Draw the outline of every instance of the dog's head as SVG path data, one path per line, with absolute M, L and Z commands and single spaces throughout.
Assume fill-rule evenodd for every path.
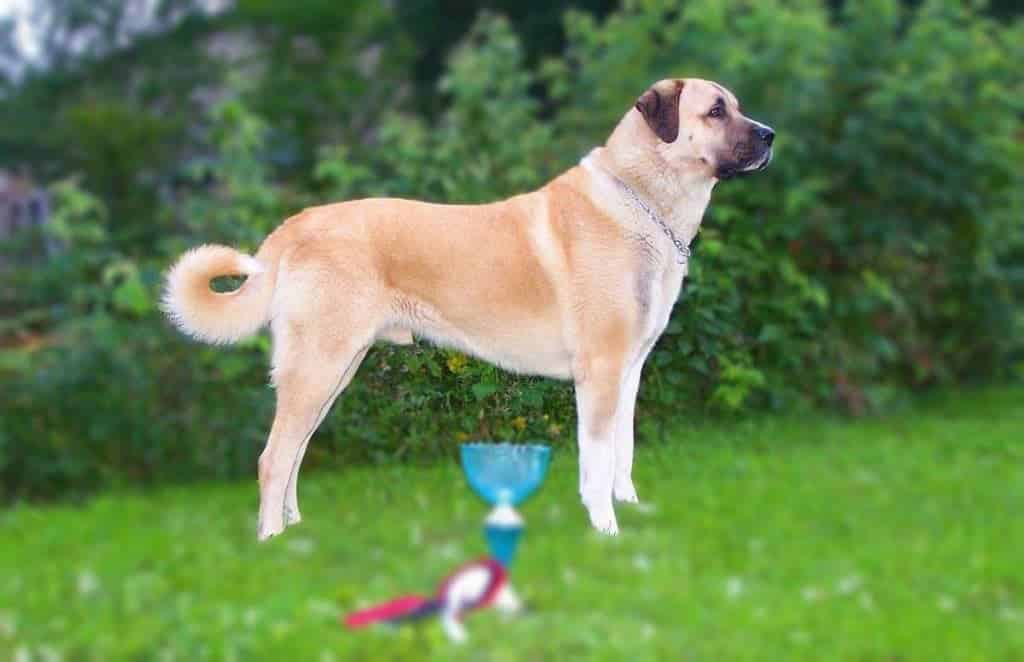
M 716 83 L 699 79 L 666 79 L 655 83 L 637 100 L 635 107 L 659 142 L 657 148 L 669 168 L 695 168 L 716 179 L 726 179 L 764 169 L 771 160 L 774 131 L 769 127 L 744 116 L 735 95 Z

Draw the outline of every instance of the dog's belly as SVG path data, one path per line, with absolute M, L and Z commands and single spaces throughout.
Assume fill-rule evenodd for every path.
M 493 342 L 481 343 L 474 343 L 475 347 L 466 347 L 471 354 L 505 369 L 516 373 L 534 375 L 558 379 L 569 379 L 571 375 L 571 362 L 569 354 L 556 344 L 531 343 L 527 335 L 514 341 L 498 344 Z
M 437 345 L 453 348 L 489 362 L 509 371 L 566 380 L 571 377 L 571 354 L 562 339 L 561 327 L 546 320 L 492 319 L 475 324 L 470 321 L 457 324 L 445 319 L 429 306 L 418 304 L 416 314 L 404 316 L 412 333 Z

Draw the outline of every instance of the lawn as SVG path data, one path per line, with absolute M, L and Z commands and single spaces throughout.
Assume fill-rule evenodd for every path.
M 403 659 L 548 660 L 1024 660 L 1024 388 L 998 388 L 934 396 L 883 418 L 851 421 L 813 416 L 683 425 L 637 451 L 635 478 L 644 506 L 619 508 L 620 537 L 604 538 L 589 530 L 576 496 L 575 453 L 558 446 L 548 482 L 523 509 L 529 528 L 512 576 L 530 611 L 509 622 L 492 613 L 473 614 L 467 621 L 472 641 L 461 649 L 446 643 L 436 623 L 398 630 L 345 631 L 337 621 L 351 607 L 411 591 L 427 591 L 454 565 L 484 552 L 478 526 L 487 509 L 466 487 L 457 466 L 359 468 L 304 476 L 299 493 L 305 521 L 265 544 L 255 543 L 256 481 L 102 495 L 82 507 L 20 506 L 0 513 L 0 660 L 99 660 L 398 660 Z

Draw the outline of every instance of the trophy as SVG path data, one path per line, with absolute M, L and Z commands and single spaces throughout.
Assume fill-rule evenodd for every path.
M 521 609 L 521 601 L 509 582 L 508 569 L 513 560 L 524 529 L 524 521 L 515 508 L 538 489 L 544 479 L 550 459 L 550 447 L 541 444 L 519 445 L 507 443 L 468 443 L 461 446 L 462 469 L 471 488 L 493 508 L 485 521 L 484 532 L 491 556 L 464 564 L 453 571 L 440 584 L 432 596 L 407 595 L 351 613 L 345 617 L 344 624 L 352 630 L 375 624 L 396 625 L 418 621 L 430 616 L 439 616 L 446 634 L 453 642 L 464 642 L 468 635 L 461 621 L 465 613 L 491 606 L 511 615 Z
M 513 560 L 524 528 L 524 521 L 515 508 L 535 492 L 544 480 L 550 460 L 550 447 L 538 444 L 484 443 L 468 443 L 461 446 L 462 468 L 470 487 L 493 508 L 485 521 L 484 532 L 492 557 L 508 568 Z

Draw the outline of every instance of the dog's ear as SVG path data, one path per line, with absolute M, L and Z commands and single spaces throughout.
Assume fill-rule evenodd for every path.
M 651 129 L 663 141 L 669 143 L 673 142 L 677 139 L 679 131 L 679 99 L 684 85 L 684 81 L 677 79 L 660 81 L 651 86 L 636 102 L 635 107 L 640 112 Z

